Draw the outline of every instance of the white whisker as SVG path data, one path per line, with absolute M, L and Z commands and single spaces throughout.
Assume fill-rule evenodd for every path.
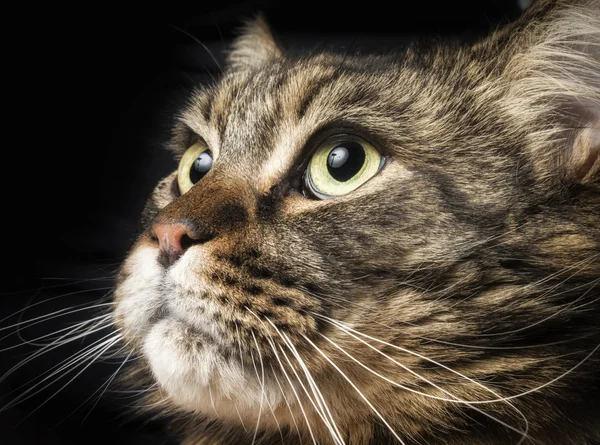
M 43 373 L 37 377 L 42 377 L 47 374 L 49 374 L 34 385 L 30 387 L 10 402 L 11 405 L 20 400 L 21 402 L 28 399 L 39 392 L 55 383 L 55 381 L 52 381 L 34 393 L 24 398 L 23 397 L 32 391 L 44 382 L 72 366 L 68 373 L 84 363 L 86 358 L 103 348 L 108 344 L 113 345 L 112 340 L 120 341 L 120 336 L 116 336 L 111 333 L 86 348 L 82 351 L 79 351 Z M 19 386 L 9 393 L 10 394 L 34 382 L 35 380 Z M 103 340 L 110 336 L 112 338 L 105 340 Z M 60 380 L 65 374 L 64 375 L 59 377 Z
M 61 370 L 66 366 L 67 367 L 75 360 L 77 360 L 81 355 L 94 350 L 97 347 L 101 345 L 99 344 L 108 337 L 109 337 L 115 334 L 111 332 L 107 335 L 97 340 L 82 350 L 76 352 L 69 357 L 61 361 L 61 362 L 42 373 L 36 377 L 40 378 L 50 373 L 58 368 Z M 38 357 L 39 355 L 35 354 L 30 357 L 24 360 L 17 365 L 12 369 L 13 371 L 17 369 L 33 359 Z M 23 384 L 14 389 L 11 393 L 31 384 L 35 379 L 31 381 Z M 2 378 L 8 377 L 8 372 L 7 371 Z M 55 349 L 54 347 L 48 350 Z M 60 366 L 65 364 L 62 368 Z M 56 346 L 57 347 L 63 344 Z
M 265 380 L 264 365 L 261 352 L 255 335 L 252 330 L 252 335 L 259 355 L 261 367 L 261 376 L 262 374 L 261 388 L 262 394 L 265 395 Z M 283 434 L 278 420 L 275 414 L 272 406 L 270 402 L 269 397 L 264 397 L 270 410 L 274 420 L 278 428 L 281 438 L 283 444 L 284 441 Z
M 529 349 L 556 345 L 565 343 L 567 341 L 559 341 L 544 343 L 540 343 L 532 345 L 510 346 L 486 346 L 452 342 L 424 336 L 383 323 L 368 316 L 364 311 L 369 312 L 380 313 L 372 308 L 360 304 L 347 299 L 331 296 L 327 296 L 328 302 L 348 311 L 348 307 L 335 301 L 336 300 L 347 305 L 356 306 L 362 310 L 362 312 L 351 311 L 352 313 L 361 315 L 363 317 L 368 317 L 369 321 L 392 331 L 399 332 L 406 335 L 426 341 L 444 345 L 464 348 L 469 349 L 494 350 L 512 350 Z M 415 327 L 414 323 L 404 321 L 400 321 L 408 326 Z M 318 295 L 310 294 L 318 297 Z
M 107 324 L 94 330 L 89 330 L 63 341 L 58 341 L 68 336 L 71 332 L 63 335 L 57 339 L 57 341 L 51 343 L 32 354 L 28 357 L 17 364 L 0 376 L 0 383 L 5 380 L 5 379 L 23 366 L 42 355 L 73 341 L 82 339 L 90 334 L 107 328 L 111 324 Z M 73 330 L 77 331 L 81 329 L 81 326 Z
M 246 376 L 245 375 L 245 370 L 244 359 L 242 349 L 242 343 L 238 325 L 236 321 L 235 326 L 238 342 L 239 351 L 240 361 L 242 368 L 242 377 Z
M 66 383 L 62 386 L 55 392 L 43 402 L 25 416 L 22 420 L 24 420 L 38 410 L 54 397 L 67 386 L 79 376 L 94 363 L 95 359 L 99 357 L 117 342 L 121 340 L 120 337 L 111 339 L 111 342 L 104 346 L 102 350 L 90 360 L 88 364 Z M 8 404 L 8 405 L 1 409 L 0 408 L 0 412 L 13 406 L 22 397 L 19 396 Z M 72 371 L 83 364 L 85 362 L 81 362 L 74 367 L 70 370 Z M 35 394 L 41 390 L 39 390 L 35 393 L 22 400 L 25 400 L 31 397 Z M 44 389 L 50 385 L 47 385 L 41 389 Z M 52 385 L 55 382 L 51 382 Z
M 397 346 L 362 333 L 342 324 L 342 323 L 324 316 L 320 316 L 336 326 L 340 329 L 386 357 L 394 363 L 446 394 L 454 398 L 453 402 L 466 404 L 481 414 L 514 431 L 522 435 L 521 439 L 517 445 L 521 444 L 528 437 L 529 427 L 529 422 L 524 414 L 506 398 L 495 392 L 479 382 L 440 363 L 427 357 L 404 348 Z M 524 430 L 520 430 L 495 417 L 476 407 L 472 406 L 478 404 L 478 402 L 466 401 L 460 399 L 444 389 L 403 365 L 367 343 L 359 339 L 350 333 L 350 331 L 362 336 L 426 360 L 461 377 L 496 396 L 499 400 L 491 401 L 479 401 L 479 404 L 497 402 L 501 402 L 505 403 L 509 406 L 523 419 L 525 426 Z
M 246 433 L 250 432 L 249 431 L 245 425 L 245 424 L 240 413 L 238 408 L 237 405 L 234 400 L 231 400 L 233 404 L 239 418 L 241 424 Z
M 38 343 L 38 341 L 46 338 L 54 336 L 60 332 L 69 331 L 69 333 L 77 332 L 77 331 L 82 329 L 86 325 L 98 320 L 107 320 L 113 315 L 109 314 L 95 317 L 67 327 L 52 332 L 48 334 L 43 335 L 31 340 L 28 340 L 24 343 L 20 343 L 6 348 L 0 349 L 0 352 L 4 352 L 9 350 L 18 348 L 27 345 L 35 346 L 40 347 L 44 347 L 49 345 L 56 344 L 54 342 L 50 343 Z M 71 341 L 69 339 L 61 344 L 65 344 Z M 103 329 L 109 326 L 107 323 L 103 328 Z
M 261 383 L 261 387 L 262 391 L 261 392 L 259 412 L 258 414 L 257 421 L 252 441 L 252 445 L 254 445 L 257 435 L 261 418 L 265 393 L 264 392 L 264 371 L 263 374 L 263 380 L 260 379 L 256 365 L 252 350 L 250 350 L 252 362 L 256 373 L 257 380 Z
M 305 335 L 301 334 L 306 341 L 314 347 L 317 352 L 325 358 L 352 387 L 359 395 L 363 400 L 379 418 L 385 425 L 393 435 L 402 445 L 406 445 L 395 431 L 389 424 L 385 419 L 360 390 L 344 372 L 319 348 L 307 337 Z
M 209 383 L 208 388 L 209 396 L 212 407 L 218 419 L 220 416 L 215 406 L 214 399 L 212 393 L 211 386 Z
M 267 339 L 275 355 L 277 361 L 284 375 L 290 386 L 306 422 L 307 427 L 310 435 L 313 442 L 313 445 L 317 445 L 309 420 L 303 405 L 296 389 L 287 373 L 283 364 L 280 358 L 275 344 L 270 335 L 267 338 Z M 262 320 L 252 311 L 248 308 L 246 308 L 253 316 L 257 318 L 260 323 L 265 327 L 265 331 L 268 333 L 266 326 Z M 290 363 L 284 351 L 282 349 L 282 353 L 286 360 Z M 295 373 L 294 367 L 290 365 L 292 370 Z M 300 381 L 297 377 L 299 383 L 303 387 L 302 383 Z
M 36 303 L 26 305 L 25 307 L 6 316 L 0 320 L 0 324 L 1 323 L 32 308 L 49 302 L 57 299 L 62 298 L 69 296 L 100 291 L 108 290 L 110 292 L 107 292 L 101 297 L 96 298 L 96 300 L 100 300 L 105 298 L 110 294 L 114 287 L 102 287 L 100 288 L 86 289 L 74 291 L 49 298 L 43 300 Z M 50 289 L 54 287 L 59 287 L 66 286 L 72 284 L 63 284 L 61 285 L 53 286 L 43 289 Z M 38 295 L 42 288 L 38 289 L 35 289 L 36 293 L 33 299 Z M 0 295 L 9 295 L 14 293 L 0 293 Z M 29 291 L 21 291 L 24 292 L 31 292 Z M 28 300 L 31 301 L 32 297 Z
M 574 300 L 563 306 L 559 310 L 544 318 L 534 322 L 524 327 L 509 331 L 505 331 L 500 333 L 496 333 L 486 334 L 484 330 L 480 335 L 480 337 L 491 337 L 500 336 L 518 333 L 530 329 L 559 315 L 575 305 L 579 301 L 583 299 L 596 285 L 600 280 L 600 278 L 591 282 L 592 286 L 585 292 Z M 585 284 L 578 286 L 569 290 L 572 291 L 582 287 L 590 286 L 590 282 Z M 570 276 L 562 282 L 554 286 L 551 290 L 558 287 L 570 278 Z M 539 298 L 543 298 L 550 295 L 548 291 L 540 296 Z M 559 293 L 552 295 L 555 297 L 567 292 L 567 291 Z M 599 297 L 586 304 L 589 304 L 597 301 L 600 297 Z
M 132 349 L 129 354 L 125 358 L 122 363 L 106 382 L 87 399 L 82 405 L 84 404 L 100 390 L 104 387 L 104 388 L 96 400 L 96 401 L 84 418 L 82 419 L 81 423 L 83 423 L 91 413 L 103 396 L 120 371 L 127 362 L 133 353 Z
M 328 417 L 326 424 L 334 440 L 335 441 L 343 445 L 344 441 L 326 402 L 325 401 L 320 390 L 316 384 L 308 368 L 302 359 L 297 350 L 287 335 L 284 333 L 279 332 L 304 372 L 310 387 L 314 395 L 320 411 L 323 415 Z M 267 321 L 271 323 L 271 322 L 267 317 Z
M 73 309 L 74 307 L 64 308 L 54 312 L 40 316 L 34 318 L 29 320 L 19 322 L 15 324 L 0 328 L 0 331 L 14 328 L 18 328 L 24 323 L 28 323 L 27 327 L 46 321 L 54 319 L 62 316 L 69 315 L 74 313 L 92 309 L 105 306 L 114 305 L 114 303 L 105 303 L 101 304 L 96 304 L 91 306 L 81 307 L 82 305 L 73 306 L 81 308 L 69 311 L 69 309 Z
M 300 443 L 302 443 L 302 437 L 301 437 L 299 428 L 292 410 L 288 400 L 286 396 L 282 386 L 272 365 L 271 364 L 271 369 L 273 377 L 274 377 L 279 388 L 283 398 L 287 406 L 293 423 L 296 428 L 297 433 L 300 440 Z

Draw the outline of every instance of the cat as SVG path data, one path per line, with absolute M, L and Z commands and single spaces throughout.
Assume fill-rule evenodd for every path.
M 121 267 L 115 293 L 114 320 L 135 359 L 127 377 L 131 383 L 146 390 L 145 402 L 161 415 L 171 416 L 182 444 L 392 444 L 600 444 L 600 128 L 600 1 L 540 1 L 531 5 L 519 19 L 473 44 L 435 44 L 386 55 L 353 55 L 325 51 L 291 56 L 277 43 L 263 15 L 248 23 L 229 53 L 223 76 L 213 85 L 199 87 L 177 119 L 170 147 L 179 162 L 178 170 L 159 182 L 143 212 L 141 233 Z

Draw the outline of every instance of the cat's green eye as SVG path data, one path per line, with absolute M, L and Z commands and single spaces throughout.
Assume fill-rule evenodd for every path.
M 370 144 L 357 136 L 347 135 L 338 135 L 329 139 L 317 149 L 310 161 L 305 177 L 305 190 L 315 197 L 321 199 L 327 199 L 347 194 L 359 187 L 377 174 L 384 164 L 384 157 Z
M 208 149 L 204 144 L 197 142 L 189 148 L 187 150 L 182 157 L 179 164 L 177 178 L 178 176 L 178 183 L 181 194 L 185 193 L 196 183 L 206 175 L 211 168 L 213 163 L 212 155 Z

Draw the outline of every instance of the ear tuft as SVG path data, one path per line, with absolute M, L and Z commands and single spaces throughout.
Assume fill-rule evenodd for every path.
M 586 126 L 576 137 L 573 144 L 571 164 L 573 164 L 572 171 L 574 172 L 576 180 L 581 183 L 600 181 L 600 117 Z
M 529 155 L 538 179 L 555 184 L 556 179 L 572 183 L 600 182 L 600 5 L 597 0 L 574 0 L 566 1 L 538 0 L 524 15 L 523 22 L 508 35 L 508 50 L 510 57 L 503 74 L 507 91 L 503 98 L 503 106 L 514 118 L 517 126 L 530 129 L 527 142 Z
M 243 27 L 240 36 L 234 41 L 232 49 L 227 58 L 227 64 L 229 69 L 236 70 L 251 69 L 259 67 L 270 61 L 280 57 L 282 53 L 274 38 L 269 26 L 263 14 L 259 12 L 254 19 L 247 22 Z

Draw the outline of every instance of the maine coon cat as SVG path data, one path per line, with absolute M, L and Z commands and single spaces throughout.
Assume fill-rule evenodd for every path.
M 171 148 L 179 160 L 179 170 L 160 182 L 144 210 L 142 233 L 122 266 L 116 290 L 115 320 L 136 360 L 129 381 L 147 390 L 147 404 L 173 417 L 184 444 L 316 443 L 381 444 L 592 444 L 600 442 L 600 130 L 600 1 L 537 1 L 517 21 L 471 46 L 437 45 L 385 56 L 321 53 L 292 56 L 277 44 L 263 18 L 250 22 L 231 50 L 222 79 L 193 93 L 174 130 Z

